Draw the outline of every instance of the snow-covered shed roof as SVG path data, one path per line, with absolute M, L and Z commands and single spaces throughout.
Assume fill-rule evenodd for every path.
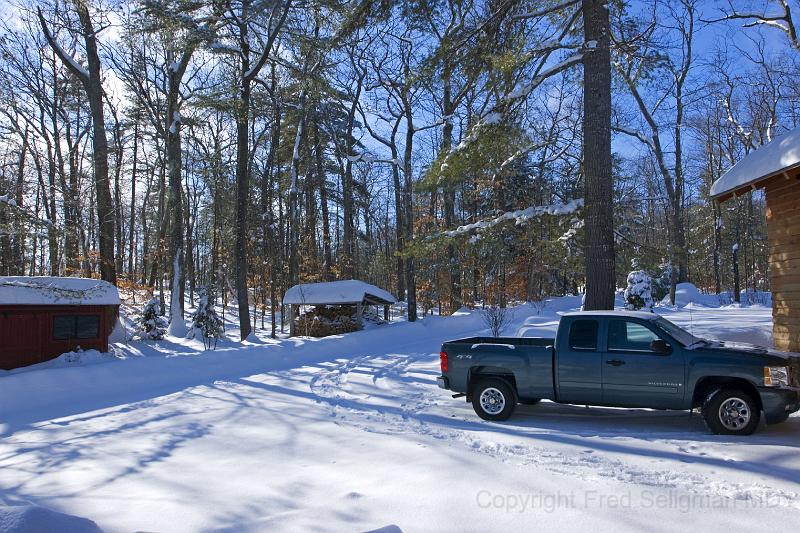
M 114 285 L 104 281 L 87 278 L 65 277 L 35 277 L 12 276 L 8 277 L 0 277 L 0 306 L 5 305 L 120 305 L 120 300 L 118 290 Z
M 395 297 L 388 292 L 373 285 L 357 280 L 340 280 L 340 281 L 304 284 L 294 286 L 287 290 L 283 299 L 283 304 L 300 305 L 335 305 L 369 303 L 367 304 L 389 304 L 397 302 Z
M 713 183 L 710 192 L 712 198 L 721 199 L 747 188 L 756 187 L 757 183 L 786 171 L 800 166 L 800 128 L 797 128 L 763 145 L 754 151 L 749 153 L 733 166 L 726 173 Z

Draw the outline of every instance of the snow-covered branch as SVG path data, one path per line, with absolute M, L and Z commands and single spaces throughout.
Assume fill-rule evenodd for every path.
M 527 96 L 546 79 L 571 67 L 582 62 L 584 53 L 577 53 L 558 63 L 542 71 L 531 80 L 531 82 L 513 91 L 506 96 L 506 101 L 513 101 Z
M 43 16 L 41 9 L 37 7 L 38 18 L 46 39 L 56 54 L 68 68 L 72 72 L 80 79 L 83 84 L 88 84 L 90 75 L 87 69 L 82 66 L 68 53 L 62 48 L 51 33 Z
M 534 206 L 524 209 L 506 212 L 496 217 L 461 226 L 453 230 L 442 232 L 442 235 L 448 237 L 455 237 L 488 229 L 504 223 L 512 221 L 518 226 L 523 225 L 535 218 L 545 215 L 561 216 L 571 214 L 583 207 L 584 203 L 583 199 L 576 199 L 563 204 L 556 204 L 541 206 Z
M 637 139 L 649 147 L 650 149 L 655 150 L 655 147 L 653 141 L 641 132 L 630 129 L 620 126 L 612 126 L 612 130 L 635 138 Z
M 511 17 L 518 20 L 534 18 L 539 18 L 562 10 L 579 3 L 579 0 L 568 0 L 568 1 L 543 9 L 522 14 L 515 15 Z

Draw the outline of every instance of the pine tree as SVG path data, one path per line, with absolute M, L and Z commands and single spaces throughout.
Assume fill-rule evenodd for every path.
M 224 336 L 224 323 L 216 313 L 213 304 L 213 288 L 207 289 L 203 287 L 199 289 L 197 307 L 193 315 L 191 327 L 189 335 L 192 338 L 201 337 L 204 343 L 206 349 L 215 349 L 217 341 Z
M 165 317 L 159 314 L 161 305 L 159 299 L 153 298 L 145 304 L 141 315 L 136 322 L 138 331 L 142 338 L 153 340 L 162 340 L 168 326 L 168 323 Z
M 626 304 L 626 309 L 633 310 L 642 310 L 651 311 L 654 304 L 651 291 L 651 278 L 644 270 L 637 270 L 629 273 L 627 279 L 627 286 L 624 293 L 624 297 Z

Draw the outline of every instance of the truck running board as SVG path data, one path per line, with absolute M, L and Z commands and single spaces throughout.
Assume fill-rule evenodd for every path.
M 457 393 L 452 395 L 452 398 L 459 398 L 464 397 L 467 395 L 464 393 Z

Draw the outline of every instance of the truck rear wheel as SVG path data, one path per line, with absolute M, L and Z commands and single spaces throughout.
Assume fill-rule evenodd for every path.
M 513 389 L 506 381 L 496 378 L 487 378 L 478 382 L 471 393 L 472 405 L 477 415 L 483 419 L 493 421 L 503 421 L 508 419 L 513 413 L 516 407 L 516 395 Z
M 702 412 L 707 425 L 713 433 L 727 435 L 751 435 L 758 426 L 761 416 L 759 407 L 755 400 L 748 394 L 741 390 L 733 388 L 721 388 L 707 398 L 702 408 Z

